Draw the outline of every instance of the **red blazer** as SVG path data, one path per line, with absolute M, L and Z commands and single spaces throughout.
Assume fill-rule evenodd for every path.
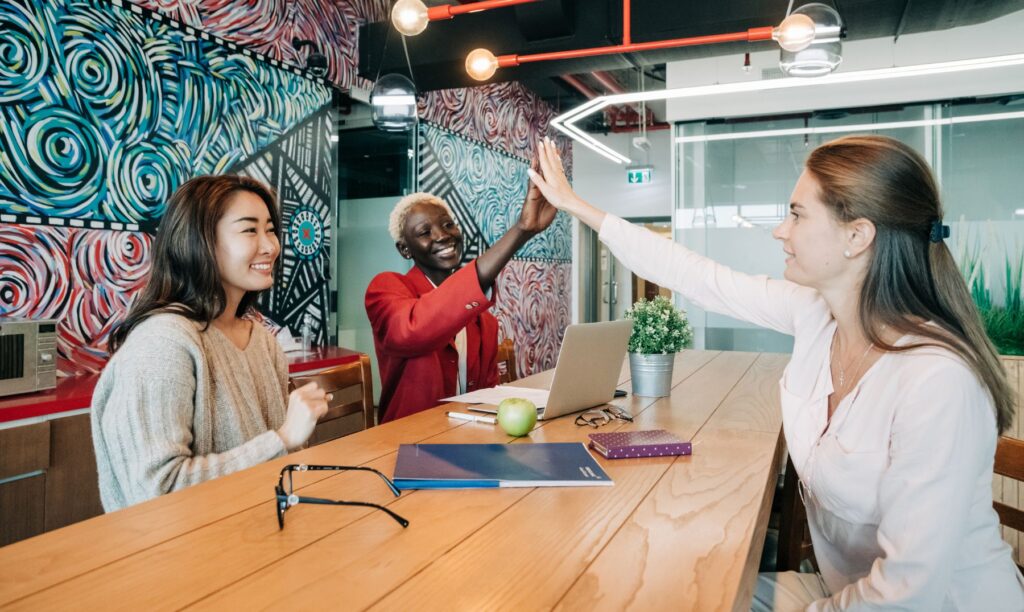
M 493 304 L 498 289 L 492 289 L 492 300 L 486 297 L 479 284 L 475 259 L 448 278 L 436 289 L 417 266 L 404 275 L 389 271 L 379 274 L 369 284 L 365 298 L 365 307 L 372 327 L 382 386 L 380 404 L 381 422 L 388 422 L 438 405 L 440 399 L 456 394 L 458 375 L 458 355 L 454 342 L 456 334 L 465 326 L 467 333 L 467 391 L 495 386 L 498 382 L 497 357 L 497 319 L 487 311 Z

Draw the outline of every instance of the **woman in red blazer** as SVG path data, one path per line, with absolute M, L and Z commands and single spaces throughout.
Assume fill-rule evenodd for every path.
M 531 183 L 518 221 L 492 247 L 460 269 L 463 239 L 450 208 L 443 200 L 427 193 L 412 194 L 400 200 L 391 214 L 389 229 L 400 254 L 416 264 L 406 275 L 384 271 L 369 283 L 365 299 L 365 307 L 373 330 L 382 386 L 380 405 L 381 422 L 387 422 L 436 406 L 441 398 L 497 384 L 497 319 L 487 311 L 495 302 L 495 280 L 501 270 L 523 244 L 550 225 L 557 212 Z

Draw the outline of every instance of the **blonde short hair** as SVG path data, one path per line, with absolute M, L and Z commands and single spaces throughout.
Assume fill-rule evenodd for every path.
M 422 203 L 427 203 L 434 204 L 441 207 L 446 210 L 453 220 L 456 218 L 454 213 L 448 204 L 442 199 L 432 194 L 425 192 L 418 192 L 405 196 L 399 200 L 390 214 L 388 230 L 390 234 L 396 243 L 402 240 L 402 234 L 407 216 L 409 211 L 415 204 Z

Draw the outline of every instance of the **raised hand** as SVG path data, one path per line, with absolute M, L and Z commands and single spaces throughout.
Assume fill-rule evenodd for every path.
M 569 210 L 574 201 L 578 199 L 566 177 L 556 145 L 546 137 L 538 142 L 538 152 L 537 157 L 540 172 L 538 175 L 537 168 L 531 167 L 529 174 L 532 181 L 549 203 L 561 210 Z
M 598 232 L 605 217 L 605 213 L 582 200 L 573 190 L 566 177 L 559 154 L 555 145 L 549 138 L 545 137 L 538 145 L 538 155 L 540 174 L 532 167 L 528 172 L 531 180 L 541 192 L 548 203 L 558 209 L 568 212 Z
M 519 219 L 518 225 L 521 230 L 533 234 L 541 232 L 550 226 L 559 211 L 548 202 L 537 185 L 532 180 L 528 184 L 528 190 Z M 534 157 L 530 168 L 535 174 L 539 168 L 538 158 Z

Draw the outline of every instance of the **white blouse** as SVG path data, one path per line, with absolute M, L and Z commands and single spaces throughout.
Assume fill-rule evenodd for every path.
M 824 580 L 833 595 L 811 605 L 809 610 L 1024 610 L 1024 582 L 1011 558 L 1011 548 L 1001 539 L 998 518 L 992 506 L 992 480 L 997 431 L 993 399 L 965 363 L 951 351 L 932 347 L 882 355 L 837 407 L 827 431 L 828 396 L 834 391 L 828 361 L 836 324 L 826 302 L 816 290 L 787 281 L 738 273 L 670 241 L 651 240 L 647 231 L 608 214 L 598 235 L 627 268 L 659 285 L 676 290 L 701 307 L 794 336 L 793 354 L 780 382 L 783 427 L 790 454 L 801 480 L 815 554 Z M 904 336 L 897 344 L 911 343 L 916 339 Z

